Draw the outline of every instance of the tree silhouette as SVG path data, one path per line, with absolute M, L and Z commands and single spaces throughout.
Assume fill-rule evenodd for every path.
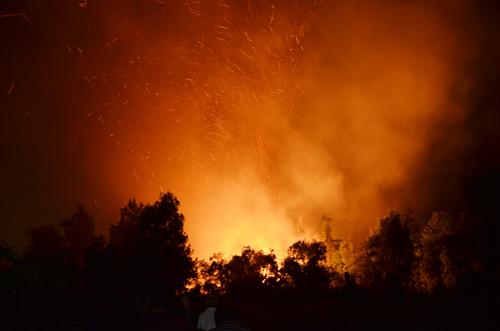
M 104 268 L 106 264 L 113 266 L 114 279 L 116 278 L 114 284 L 118 287 L 123 288 L 127 288 L 137 281 L 138 278 L 143 271 L 138 269 L 138 265 L 136 262 L 140 260 L 138 249 L 139 231 L 139 218 L 144 209 L 142 202 L 138 204 L 135 199 L 128 201 L 126 205 L 120 209 L 120 222 L 116 225 L 111 224 L 109 231 L 110 237 L 108 246 L 104 243 L 96 242 L 94 249 L 96 250 L 95 263 L 102 265 Z M 98 262 L 104 258 L 110 259 L 107 263 L 103 261 Z M 102 250 L 105 245 L 105 253 L 98 251 Z
M 323 226 L 322 236 L 322 240 L 326 247 L 326 265 L 330 267 L 333 265 L 333 254 L 334 250 L 338 250 L 340 244 L 340 240 L 336 240 L 332 238 L 332 231 L 330 223 L 331 223 L 332 219 L 328 217 L 324 214 L 321 219 L 321 222 Z
M 23 256 L 26 262 L 27 263 L 37 268 L 63 267 L 63 264 L 67 264 L 70 257 L 70 252 L 66 249 L 65 238 L 61 236 L 55 227 L 51 225 L 52 226 L 42 226 L 28 230 L 25 234 L 29 239 L 29 244 L 26 251 Z
M 228 287 L 234 291 L 237 286 L 240 293 L 243 288 L 247 293 L 249 289 L 253 288 L 253 291 L 258 291 L 268 287 L 273 286 L 277 276 L 278 268 L 275 255 L 271 252 L 270 254 L 266 254 L 261 250 L 257 251 L 246 245 L 242 250 L 241 255 L 236 255 L 228 262 L 227 267 L 229 274 L 230 282 Z
M 64 220 L 61 220 L 59 225 L 64 231 L 64 238 L 65 238 L 67 247 L 72 253 L 78 266 L 83 268 L 83 262 L 86 248 L 90 245 L 94 237 L 94 220 L 88 213 L 85 207 L 81 204 L 77 204 L 77 211 L 72 217 Z
M 309 242 L 300 240 L 289 247 L 287 256 L 280 271 L 289 288 L 299 289 L 311 293 L 329 288 L 332 280 L 332 274 L 326 265 L 326 254 L 327 250 L 324 243 L 316 241 Z
M 203 292 L 209 294 L 219 296 L 225 292 L 229 283 L 230 279 L 229 272 L 227 265 L 228 261 L 224 257 L 222 253 L 217 253 L 219 254 L 214 254 L 210 257 L 208 262 L 203 260 L 199 261 L 198 265 L 199 271 L 199 275 L 198 284 Z
M 332 260 L 332 267 L 331 265 L 334 286 L 344 286 L 347 280 L 345 279 L 346 273 L 350 274 L 352 272 L 355 265 L 355 254 L 354 247 L 351 241 L 349 239 L 345 240 L 346 241 L 338 239 L 334 241 L 335 245 L 333 245 L 331 254 Z
M 228 260 L 224 258 L 222 253 L 215 254 L 207 261 L 200 261 L 199 266 L 200 271 L 199 276 L 198 285 L 201 291 L 208 294 L 223 295 L 238 300 L 256 301 L 274 296 L 279 287 L 278 281 L 280 277 L 275 254 L 271 251 L 268 255 L 261 250 L 255 250 L 248 246 L 244 246 L 241 255 L 234 255 Z
M 120 209 L 120 222 L 116 225 L 111 224 L 109 229 L 110 239 L 110 244 L 118 246 L 126 246 L 135 245 L 134 242 L 137 238 L 139 222 L 139 218 L 141 214 L 144 209 L 143 203 L 137 204 L 135 198 L 129 201 L 124 207 Z
M 419 284 L 422 290 L 432 293 L 437 289 L 442 287 L 451 288 L 457 285 L 461 275 L 467 272 L 482 270 L 481 250 L 482 244 L 479 231 L 480 220 L 472 215 L 468 210 L 461 212 L 434 212 L 427 226 L 422 230 L 419 248 L 417 252 L 420 260 L 417 275 L 419 280 Z
M 0 239 L 0 262 L 5 262 L 0 264 L 0 330 L 28 330 L 33 318 L 43 312 L 47 307 L 47 303 L 53 303 L 54 298 L 68 288 L 68 282 L 58 263 L 54 263 L 59 254 L 58 245 L 49 248 L 36 258 L 36 263 L 25 261 L 23 257 L 16 253 L 12 247 Z M 41 243 L 50 243 L 39 239 L 41 233 L 50 233 L 46 238 L 57 232 L 53 227 L 40 227 L 28 231 L 35 234 L 36 247 Z
M 181 290 L 187 285 L 190 279 L 196 277 L 196 261 L 192 259 L 192 251 L 187 242 L 188 237 L 184 231 L 184 217 L 178 210 L 180 203 L 171 192 L 165 194 L 161 194 L 158 201 L 151 205 L 138 204 L 134 199 L 129 201 L 121 210 L 121 218 L 118 224 L 110 226 L 110 240 L 108 244 L 103 237 L 95 238 L 87 250 L 85 261 L 86 278 L 95 286 L 97 291 L 102 288 L 106 288 L 113 295 L 119 295 L 119 292 L 128 292 L 143 282 L 150 275 L 160 273 L 173 280 L 177 288 Z
M 402 216 L 394 210 L 390 210 L 387 216 L 379 220 L 377 225 L 371 229 L 369 238 L 363 242 L 357 256 L 356 263 L 356 272 L 357 282 L 362 286 L 366 288 L 378 291 L 387 291 L 399 289 L 403 287 L 410 288 L 412 279 L 412 269 L 414 264 L 416 236 L 418 232 L 415 224 L 415 220 L 411 217 L 411 211 L 409 211 Z
M 0 239 L 0 261 L 4 262 L 6 265 L 11 263 L 16 258 L 16 254 L 14 252 L 14 248 L 6 243 L 5 241 Z M 8 268 L 7 266 L 4 268 Z
M 143 210 L 138 219 L 137 258 L 137 266 L 145 271 L 154 272 L 160 272 L 171 277 L 177 281 L 180 287 L 186 285 L 191 278 L 196 276 L 195 262 L 192 258 L 192 248 L 187 244 L 188 237 L 184 231 L 184 217 L 178 210 L 180 203 L 172 193 L 169 192 L 165 194 L 160 194 L 160 198 L 152 205 L 146 205 Z

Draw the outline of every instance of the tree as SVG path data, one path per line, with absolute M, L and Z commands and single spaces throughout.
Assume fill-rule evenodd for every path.
M 230 273 L 231 282 L 245 281 L 251 283 L 260 284 L 265 283 L 271 277 L 275 277 L 278 270 L 276 260 L 276 256 L 271 252 L 270 254 L 266 254 L 261 250 L 257 251 L 246 245 L 242 250 L 241 255 L 236 255 L 229 261 L 227 266 Z
M 278 289 L 277 280 L 279 278 L 278 271 L 278 267 L 275 254 L 271 251 L 268 255 L 261 250 L 256 251 L 249 246 L 244 246 L 241 255 L 234 255 L 225 265 L 225 271 L 221 274 L 227 277 L 225 287 L 227 295 L 236 299 L 250 301 L 260 301 L 265 298 L 269 299 L 276 296 L 276 290 Z
M 192 249 L 187 243 L 188 237 L 184 230 L 184 217 L 179 211 L 180 203 L 171 192 L 164 194 L 160 194 L 159 200 L 152 204 L 147 205 L 139 204 L 133 199 L 120 209 L 121 217 L 117 225 L 110 225 L 110 239 L 108 244 L 103 237 L 94 238 L 92 244 L 88 247 L 85 259 L 85 269 L 87 279 L 95 283 L 97 291 L 105 286 L 111 295 L 120 295 L 125 292 L 129 293 L 151 275 L 160 273 L 171 279 L 179 290 L 183 289 L 196 274 L 196 261 L 192 259 Z
M 128 245 L 132 244 L 131 241 L 135 240 L 138 233 L 139 219 L 141 214 L 144 209 L 143 203 L 137 204 L 135 198 L 129 201 L 124 207 L 120 209 L 120 222 L 116 225 L 110 224 L 109 235 L 110 233 L 110 245 Z
M 39 268 L 29 264 L 7 244 L 2 240 L 0 240 L 0 261 L 5 262 L 0 269 L 0 329 L 4 330 L 23 330 L 32 329 L 28 326 L 33 320 L 33 316 L 37 316 L 43 312 L 49 303 L 67 288 L 68 283 L 61 270 L 45 263 Z M 47 229 L 43 227 L 42 232 Z
M 133 269 L 129 270 L 123 267 L 124 265 L 122 257 L 116 254 L 117 250 L 111 249 L 110 246 L 103 236 L 94 237 L 86 251 L 84 260 L 85 266 L 83 277 L 87 285 L 86 292 L 96 297 L 100 298 L 101 303 L 105 300 L 124 300 L 122 296 L 130 283 L 130 277 Z
M 110 224 L 109 233 L 110 234 L 109 245 L 106 249 L 108 257 L 113 258 L 116 269 L 120 274 L 125 275 L 120 277 L 124 283 L 130 283 L 131 279 L 128 279 L 137 272 L 135 270 L 137 266 L 129 262 L 139 260 L 137 248 L 139 232 L 139 219 L 144 209 L 144 205 L 141 203 L 137 204 L 135 198 L 128 201 L 126 205 L 120 209 L 120 222 L 116 225 Z
M 62 265 L 68 257 L 68 252 L 65 247 L 65 238 L 61 236 L 55 227 L 51 225 L 52 226 L 41 226 L 36 228 L 32 228 L 24 234 L 29 237 L 29 246 L 24 254 L 24 258 L 27 263 L 38 268 L 45 268 L 51 266 L 58 265 L 58 267 L 62 267 Z
M 354 248 L 352 244 L 349 240 L 343 241 L 340 239 L 332 239 L 332 233 L 331 224 L 332 219 L 323 214 L 321 222 L 323 226 L 322 236 L 322 240 L 326 247 L 326 266 L 331 269 L 335 286 L 340 286 L 344 281 L 344 274 L 350 272 L 354 263 Z
M 94 220 L 88 213 L 85 207 L 81 204 L 77 204 L 77 211 L 72 217 L 64 220 L 61 220 L 59 226 L 64 229 L 64 236 L 68 249 L 72 252 L 77 264 L 80 268 L 83 267 L 83 262 L 86 249 L 92 241 L 94 237 Z
M 160 198 L 152 205 L 146 205 L 143 209 L 138 219 L 137 254 L 137 265 L 142 271 L 151 273 L 160 272 L 170 276 L 178 282 L 178 286 L 182 287 L 186 285 L 190 279 L 196 276 L 195 262 L 192 258 L 192 249 L 187 243 L 188 237 L 184 230 L 185 217 L 179 211 L 180 203 L 172 193 L 169 192 L 165 194 L 160 194 Z
M 257 301 L 275 296 L 279 286 L 279 272 L 275 254 L 271 251 L 268 255 L 261 250 L 257 251 L 248 246 L 244 246 L 241 255 L 235 255 L 229 260 L 225 259 L 222 253 L 215 254 L 207 261 L 200 261 L 199 266 L 199 277 L 198 284 L 200 288 L 204 293 L 218 295 L 224 294 L 237 300 Z
M 352 243 L 349 239 L 344 241 L 339 239 L 335 242 L 338 243 L 333 247 L 332 258 L 332 268 L 337 279 L 335 280 L 336 286 L 343 285 L 346 280 L 344 280 L 346 273 L 352 273 L 355 263 L 355 254 L 354 247 Z
M 412 281 L 412 269 L 414 265 L 415 249 L 416 238 L 418 232 L 410 210 L 402 216 L 394 210 L 390 210 L 387 216 L 379 220 L 377 225 L 371 229 L 369 238 L 363 242 L 357 256 L 356 263 L 356 273 L 357 282 L 362 286 L 366 288 L 378 291 L 388 291 L 411 287 Z
M 316 241 L 309 242 L 301 240 L 289 247 L 287 256 L 284 261 L 280 271 L 289 288 L 293 288 L 312 293 L 329 288 L 332 280 L 332 274 L 326 265 L 326 254 L 327 250 L 324 243 Z
M 95 238 L 89 246 L 86 252 L 85 259 L 85 266 L 86 276 L 88 280 L 97 287 L 97 291 L 104 287 L 108 292 L 117 291 L 119 292 L 132 287 L 136 284 L 143 270 L 138 270 L 140 257 L 138 252 L 139 218 L 145 206 L 141 203 L 137 204 L 135 198 L 128 201 L 126 205 L 120 209 L 120 220 L 117 225 L 110 224 L 109 233 L 109 243 L 102 237 Z
M 7 270 L 11 267 L 11 265 L 15 263 L 18 258 L 17 254 L 15 252 L 13 247 L 9 245 L 3 240 L 0 239 L 0 271 Z
M 331 232 L 332 232 L 330 224 L 332 220 L 332 219 L 328 217 L 324 214 L 323 216 L 322 214 L 321 222 L 323 226 L 322 237 L 324 245 L 325 243 L 326 249 L 326 265 L 330 267 L 332 266 L 333 262 L 333 253 L 336 248 L 337 250 L 340 243 L 340 241 L 338 240 L 334 240 L 332 237 Z
M 229 275 L 229 271 L 227 267 L 228 260 L 224 258 L 223 253 L 218 253 L 209 258 L 208 262 L 203 260 L 198 262 L 199 285 L 204 293 L 219 296 L 227 290 L 227 286 L 230 280 Z
M 419 265 L 417 275 L 419 281 L 419 285 L 422 290 L 432 293 L 439 288 L 451 288 L 457 285 L 461 276 L 467 272 L 480 271 L 482 267 L 481 253 L 482 243 L 479 231 L 480 220 L 472 215 L 468 210 L 461 212 L 434 212 L 426 227 L 422 231 L 419 248 L 417 252 L 419 259 Z

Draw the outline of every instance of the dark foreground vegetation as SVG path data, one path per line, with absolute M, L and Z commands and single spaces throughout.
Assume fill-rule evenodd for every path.
M 171 280 L 178 295 L 189 292 L 192 298 L 192 307 L 197 314 L 204 310 L 204 299 L 209 295 L 217 296 L 221 305 L 240 310 L 241 325 L 254 331 L 261 330 L 498 330 L 498 311 L 500 300 L 497 228 L 467 212 L 435 212 L 425 227 L 418 227 L 410 212 L 402 214 L 392 210 L 372 228 L 369 236 L 357 250 L 350 242 L 332 238 L 329 217 L 323 216 L 323 241 L 299 241 L 293 244 L 281 263 L 274 254 L 243 247 L 241 254 L 226 258 L 221 254 L 215 254 L 207 261 L 194 260 L 184 229 L 184 216 L 178 212 L 179 202 L 170 192 L 151 205 L 144 205 L 132 200 L 122 209 L 120 223 L 110 226 L 109 239 L 94 236 L 94 221 L 83 206 L 78 205 L 76 213 L 70 218 L 59 222 L 63 235 L 54 226 L 43 226 L 27 231 L 31 243 L 23 255 L 19 255 L 5 241 L 0 241 L 0 330 L 137 330 L 147 317 L 140 307 L 142 289 L 152 275 L 161 274 Z M 178 297 L 170 304 L 173 315 L 181 315 L 182 308 Z M 96 326 L 100 320 L 115 321 L 105 329 Z

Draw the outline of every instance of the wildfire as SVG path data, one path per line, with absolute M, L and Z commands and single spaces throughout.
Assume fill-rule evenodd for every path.
M 458 40 L 448 21 L 430 4 L 394 4 L 389 10 L 382 2 L 368 5 L 358 2 L 323 3 L 319 1 L 221 0 L 152 2 L 110 1 L 104 4 L 81 2 L 73 36 L 59 48 L 79 64 L 85 95 L 79 90 L 74 92 L 89 118 L 102 127 L 94 136 L 107 144 L 105 158 L 113 160 L 103 170 L 116 188 L 114 193 L 125 201 L 134 196 L 143 201 L 153 201 L 161 189 L 174 192 L 181 202 L 187 220 L 186 229 L 197 256 L 205 258 L 218 251 L 236 255 L 245 244 L 258 249 L 275 249 L 279 256 L 298 238 L 319 236 L 321 214 L 331 215 L 333 236 L 356 237 L 389 208 L 399 204 L 405 209 L 413 193 L 391 195 L 406 183 L 414 184 L 414 167 L 425 153 L 437 127 L 457 112 L 450 125 L 459 125 L 463 113 L 448 101 L 448 92 L 467 77 L 453 73 L 467 57 L 457 55 Z

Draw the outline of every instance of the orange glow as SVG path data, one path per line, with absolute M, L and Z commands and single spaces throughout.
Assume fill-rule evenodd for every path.
M 112 98 L 102 98 L 102 105 L 91 117 L 99 118 L 111 135 L 113 164 L 105 169 L 115 191 L 114 196 L 125 203 L 132 192 L 138 201 L 153 202 L 161 190 L 174 192 L 181 203 L 181 211 L 186 217 L 186 230 L 197 257 L 206 258 L 214 253 L 239 254 L 244 244 L 256 249 L 274 249 L 279 257 L 297 239 L 321 238 L 320 218 L 323 213 L 332 218 L 333 237 L 344 239 L 350 237 L 356 243 L 366 236 L 369 227 L 391 207 L 425 209 L 431 201 L 431 188 L 417 182 L 431 147 L 440 137 L 439 127 L 446 126 L 459 131 L 467 111 L 461 104 L 472 83 L 463 68 L 474 56 L 472 44 L 454 24 L 467 10 L 467 1 L 455 6 L 429 1 L 337 1 L 225 2 L 213 0 L 165 6 L 145 3 L 142 15 L 151 15 L 152 19 L 146 21 L 128 11 L 116 9 L 119 14 L 111 19 L 101 46 L 107 50 L 123 47 L 123 66 L 114 72 L 112 66 L 94 69 L 92 84 L 106 86 L 114 75 L 120 87 Z M 466 139 L 449 138 L 448 153 L 459 153 Z M 159 26 L 156 34 L 146 34 L 150 26 Z M 90 52 L 78 43 L 83 57 Z

